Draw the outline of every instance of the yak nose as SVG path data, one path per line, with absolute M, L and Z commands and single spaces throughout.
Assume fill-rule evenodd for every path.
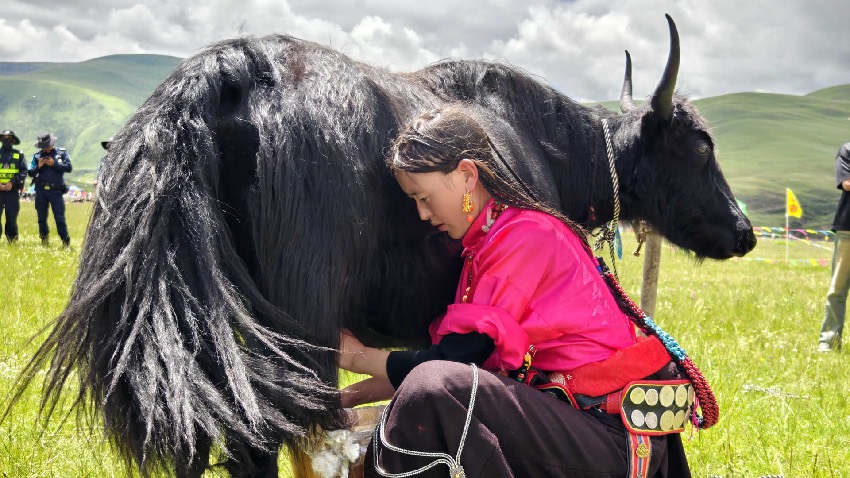
M 752 228 L 738 231 L 738 236 L 735 253 L 734 255 L 739 257 L 743 256 L 754 249 L 757 243 L 757 239 Z

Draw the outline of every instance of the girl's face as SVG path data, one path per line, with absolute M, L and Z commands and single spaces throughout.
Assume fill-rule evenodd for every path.
M 410 197 L 415 200 L 420 219 L 428 221 L 441 231 L 447 232 L 449 236 L 455 239 L 462 239 L 471 225 L 466 219 L 467 214 L 462 211 L 463 194 L 469 189 L 468 183 L 475 184 L 475 180 L 470 181 L 469 175 L 465 173 L 459 168 L 447 174 L 440 172 L 418 173 L 411 173 L 403 171 L 397 171 L 395 177 L 404 192 Z M 472 215 L 476 214 L 483 204 L 476 203 Z

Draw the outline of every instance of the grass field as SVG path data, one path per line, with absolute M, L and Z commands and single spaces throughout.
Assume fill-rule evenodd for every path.
M 846 351 L 819 355 L 815 349 L 830 268 L 802 264 L 803 259 L 829 259 L 832 251 L 820 244 L 792 243 L 789 250 L 793 265 L 784 263 L 785 242 L 766 239 L 747 258 L 723 262 L 707 261 L 701 264 L 677 250 L 664 246 L 655 321 L 679 340 L 710 381 L 721 404 L 721 422 L 710 430 L 685 435 L 685 445 L 695 477 L 850 477 L 850 386 L 850 354 Z M 61 251 L 54 233 L 52 247 L 44 248 L 39 245 L 33 204 L 23 202 L 20 220 L 21 240 L 15 245 L 0 244 L 0 283 L 3 289 L 0 305 L 0 391 L 7 392 L 39 341 L 29 341 L 61 311 L 70 291 L 90 205 L 69 203 L 67 214 L 74 248 Z M 0 477 L 97 477 L 128 476 L 103 439 L 97 424 L 78 422 L 72 413 L 64 424 L 56 419 L 43 429 L 38 419 L 39 389 L 34 385 L 0 426 Z M 643 258 L 633 258 L 634 237 L 625 233 L 625 257 L 617 266 L 626 289 L 637 299 Z M 56 418 L 68 415 L 65 409 Z

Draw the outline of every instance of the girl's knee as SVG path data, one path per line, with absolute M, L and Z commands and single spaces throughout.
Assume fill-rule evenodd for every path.
M 473 382 L 473 370 L 469 364 L 447 361 L 429 361 L 416 366 L 407 376 L 397 391 L 396 396 L 414 396 L 425 401 L 432 401 L 451 396 L 458 400 L 462 396 L 468 398 Z

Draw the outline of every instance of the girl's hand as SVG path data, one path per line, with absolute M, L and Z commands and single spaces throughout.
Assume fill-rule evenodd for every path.
M 365 354 L 366 347 L 362 344 L 362 342 L 352 335 L 350 331 L 343 329 L 340 334 L 340 346 L 339 367 L 346 370 L 358 373 L 363 373 L 358 369 L 357 365 Z
M 386 378 L 386 362 L 389 352 L 365 346 L 347 330 L 343 329 L 340 334 L 340 346 L 339 367 L 344 370 L 373 376 Z

